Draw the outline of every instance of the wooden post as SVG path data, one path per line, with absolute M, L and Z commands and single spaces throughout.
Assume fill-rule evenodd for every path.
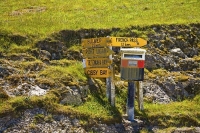
M 143 103 L 143 94 L 142 81 L 135 81 L 136 86 L 137 90 L 137 95 L 138 107 L 140 111 L 143 110 L 144 110 Z

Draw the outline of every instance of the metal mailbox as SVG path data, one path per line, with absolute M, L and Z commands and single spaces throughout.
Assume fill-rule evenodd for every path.
M 134 81 L 142 81 L 144 78 L 144 72 L 145 56 L 146 51 L 145 49 L 137 48 L 121 48 L 121 65 L 120 70 L 121 76 L 121 80 Z

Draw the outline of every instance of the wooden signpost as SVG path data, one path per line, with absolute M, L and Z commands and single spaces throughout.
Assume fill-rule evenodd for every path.
M 86 68 L 85 71 L 86 74 L 93 78 L 105 78 L 110 77 L 112 72 L 111 72 L 109 68 Z
M 108 47 L 97 47 L 93 48 L 86 48 L 82 50 L 83 54 L 83 57 L 86 58 L 92 58 L 97 57 L 95 58 L 99 57 L 97 58 L 102 57 L 108 57 L 110 54 L 115 53 Z
M 106 37 L 103 37 L 99 38 L 94 38 L 86 39 L 82 39 L 82 43 L 83 49 L 82 48 L 83 58 L 83 63 L 85 70 L 85 72 L 89 77 L 94 78 L 104 78 L 109 79 L 109 82 L 106 83 L 108 84 L 107 86 L 108 98 L 112 106 L 115 106 L 115 90 L 113 73 L 112 58 L 112 53 L 115 53 L 112 51 L 112 47 L 110 45 L 110 39 Z
M 83 66 L 85 70 L 85 74 L 92 78 L 106 78 L 106 87 L 107 85 L 106 95 L 108 98 L 112 106 L 115 106 L 115 95 L 114 74 L 114 68 L 112 62 L 112 55 L 114 52 L 112 51 L 112 47 L 127 47 L 125 48 L 141 47 L 147 44 L 147 41 L 141 38 L 127 37 L 99 37 L 101 38 L 96 38 L 82 39 L 81 43 L 83 48 L 82 50 L 83 56 Z M 131 120 L 135 119 L 134 118 L 134 100 L 135 88 L 137 88 L 139 110 L 143 110 L 143 97 L 142 82 L 140 81 L 131 81 L 127 83 L 129 84 L 128 88 L 128 99 L 127 103 L 129 108 L 127 114 L 128 112 L 128 118 Z
M 147 44 L 147 41 L 141 38 L 126 37 L 112 37 L 110 38 L 111 40 L 111 46 L 118 47 L 141 47 Z
M 82 42 L 81 43 L 83 48 L 87 48 L 100 47 L 104 47 L 109 46 L 110 40 L 109 38 L 105 37 L 102 37 L 98 38 L 94 38 L 86 39 L 82 39 Z
M 109 67 L 111 64 L 112 62 L 113 61 L 108 58 L 93 58 L 91 59 L 85 59 L 86 63 L 86 67 L 88 68 L 95 67 Z

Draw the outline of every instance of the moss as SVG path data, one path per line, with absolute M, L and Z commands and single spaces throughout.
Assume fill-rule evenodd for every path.
M 50 61 L 50 64 L 54 66 L 63 66 L 64 67 L 69 66 L 75 63 L 77 61 L 72 60 L 62 59 L 60 60 L 54 60 Z
M 189 76 L 184 75 L 180 75 L 175 77 L 175 81 L 181 81 L 179 82 L 187 81 L 189 78 Z
M 12 44 L 9 49 L 9 53 L 24 53 L 29 51 L 33 48 L 32 47 L 31 45 L 20 45 Z
M 9 98 L 8 94 L 0 87 L 0 99 L 4 100 Z
M 54 87 L 56 83 L 55 81 L 51 79 L 38 77 L 36 80 L 36 84 L 38 84 L 42 85 L 40 84 L 45 85 L 50 87 Z
M 26 53 L 8 53 L 7 56 L 8 59 L 16 61 L 34 61 L 37 59 L 31 55 L 30 55 Z
M 18 74 L 13 74 L 11 75 L 6 78 L 6 79 L 10 81 L 11 85 L 15 86 L 22 82 L 22 75 Z
M 192 58 L 196 61 L 200 63 L 200 56 L 195 56 Z
M 167 70 L 163 69 L 156 69 L 155 71 L 154 69 L 152 73 L 156 75 L 157 76 L 166 76 L 168 74 Z
M 155 79 L 157 76 L 156 75 L 152 73 L 148 73 L 148 78 L 153 79 Z
M 34 123 L 40 123 L 44 121 L 45 116 L 42 114 L 36 114 L 34 117 Z
M 178 72 L 173 72 L 169 75 L 173 76 L 175 81 L 178 82 L 182 82 L 187 81 L 190 77 L 182 73 Z
M 39 60 L 34 60 L 36 61 L 32 61 L 26 62 L 28 61 L 24 62 L 20 62 L 19 64 L 21 69 L 23 69 L 27 71 L 34 71 L 34 72 L 42 70 L 46 65 L 41 61 Z
M 71 51 L 75 51 L 80 52 L 80 51 L 82 48 L 82 46 L 80 45 L 73 45 L 67 50 Z

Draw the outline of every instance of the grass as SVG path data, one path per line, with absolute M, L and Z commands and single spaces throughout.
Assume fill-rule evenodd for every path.
M 78 118 L 82 120 L 84 124 L 91 124 L 91 121 L 99 121 L 107 123 L 111 123 L 120 122 L 122 115 L 126 112 L 121 108 L 117 108 L 120 106 L 125 108 L 126 102 L 125 93 L 126 95 L 126 89 L 118 90 L 117 88 L 117 92 L 121 91 L 120 93 L 116 93 L 116 107 L 111 107 L 107 99 L 104 94 L 97 93 L 98 97 L 91 92 L 86 102 L 79 106 L 66 106 L 58 103 L 57 91 L 50 91 L 47 95 L 43 96 L 23 97 L 19 96 L 19 97 L 12 98 L 0 103 L 0 117 L 8 113 L 18 114 L 22 110 L 29 108 L 40 107 L 44 107 L 48 111 L 52 113 L 62 113 L 74 118 Z M 147 124 L 151 125 L 155 125 L 163 127 L 170 127 L 189 126 L 187 127 L 194 126 L 200 126 L 200 95 L 198 95 L 193 99 L 188 99 L 181 102 L 173 102 L 169 104 L 155 104 L 147 102 L 144 102 L 144 111 L 139 111 L 137 107 L 137 102 L 135 105 L 135 117 L 144 120 Z M 124 102 L 121 102 L 120 97 L 122 98 Z
M 200 23 L 200 14 L 199 10 L 200 2 L 197 0 L 182 0 L 178 1 L 174 0 L 167 1 L 163 0 L 138 0 L 134 1 L 128 0 L 121 1 L 117 0 L 104 0 L 96 2 L 91 0 L 82 1 L 84 0 L 71 1 L 59 0 L 57 1 L 53 0 L 49 1 L 45 0 L 34 0 L 36 1 L 29 0 L 25 1 L 19 0 L 20 1 L 10 0 L 6 0 L 0 1 L 1 8 L 0 11 L 0 26 L 1 32 L 5 31 L 17 34 L 26 35 L 24 36 L 31 35 L 36 36 L 41 38 L 64 29 L 72 29 L 74 30 L 84 28 L 93 28 L 97 29 L 104 28 L 102 29 L 109 28 L 118 27 L 122 28 L 132 26 L 143 26 L 157 24 L 181 24 Z
M 200 0 L 172 0 L 168 1 L 162 0 L 135 0 L 134 2 L 130 0 L 102 0 L 97 2 L 90 0 L 79 0 L 75 1 L 57 0 L 29 0 L 25 1 L 19 0 L 0 0 L 0 52 L 11 53 L 10 57 L 21 56 L 19 53 L 25 53 L 31 51 L 34 47 L 34 42 L 41 40 L 46 37 L 65 29 L 75 30 L 84 29 L 109 29 L 118 27 L 124 29 L 119 32 L 112 32 L 112 36 L 124 36 L 130 32 L 134 32 L 141 37 L 146 38 L 144 31 L 135 30 L 129 31 L 129 27 L 134 26 L 147 26 L 159 24 L 188 24 L 200 22 L 200 14 L 199 10 L 200 4 Z M 85 103 L 79 106 L 66 106 L 59 104 L 59 95 L 57 91 L 51 91 L 45 96 L 22 97 L 22 96 L 10 98 L 2 92 L 0 92 L 0 116 L 7 114 L 13 114 L 18 113 L 27 108 L 42 107 L 53 113 L 62 113 L 73 117 L 77 117 L 83 120 L 85 124 L 93 124 L 92 120 L 108 123 L 114 123 L 120 121 L 126 110 L 127 87 L 116 88 L 116 107 L 111 107 L 105 95 L 105 86 L 95 92 L 94 88 L 90 88 L 90 93 Z M 144 104 L 145 111 L 139 111 L 136 104 L 135 110 L 136 114 L 136 118 L 142 119 L 149 124 L 167 127 L 170 126 L 200 126 L 200 94 L 193 99 L 185 100 L 181 102 L 174 102 L 165 105 L 155 104 L 146 101 Z M 37 65 L 39 67 L 38 72 L 33 76 L 37 77 L 36 82 L 41 83 L 48 84 L 52 86 L 57 83 L 64 83 L 69 81 L 75 83 L 86 82 L 87 79 L 84 73 L 81 62 L 75 61 L 71 61 L 64 59 L 58 61 L 56 60 L 50 61 L 50 65 L 45 65 L 42 61 L 26 56 L 27 62 L 18 63 L 16 60 L 14 64 L 19 69 L 35 71 Z M 146 75 L 150 78 L 162 77 L 170 75 L 175 76 L 175 81 L 187 81 L 189 76 L 177 72 L 169 73 L 163 69 L 157 69 L 150 72 L 145 68 Z M 67 50 L 79 51 L 82 47 L 74 45 Z M 20 76 L 16 74 L 7 78 L 19 80 Z M 38 115 L 36 119 L 45 119 L 45 117 Z M 193 58 L 199 62 L 199 56 Z M 51 119 L 50 115 L 46 120 Z M 34 124 L 30 126 L 34 128 Z
M 73 81 L 77 82 L 80 81 L 86 81 L 86 79 L 83 68 L 82 67 L 82 63 L 78 61 L 73 64 L 69 66 L 65 67 L 61 66 L 57 65 L 59 66 L 47 66 L 46 69 L 45 69 L 39 73 L 40 77 L 43 77 L 47 78 L 57 81 L 64 79 L 62 80 L 68 80 L 68 77 L 73 78 Z
M 153 124 L 158 124 L 158 125 L 167 127 L 174 126 L 192 126 L 196 125 L 196 126 L 200 125 L 200 103 L 199 105 L 200 99 L 200 95 L 198 95 L 193 99 L 188 99 L 181 102 L 173 102 L 166 105 L 162 104 L 158 104 L 146 103 L 144 105 L 145 110 L 143 115 L 146 114 L 149 119 L 149 123 L 150 122 Z

